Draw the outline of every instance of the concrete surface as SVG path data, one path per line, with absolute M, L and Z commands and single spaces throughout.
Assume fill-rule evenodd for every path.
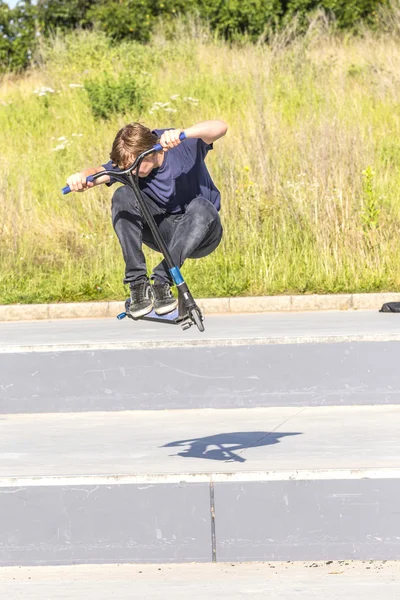
M 314 294 L 292 295 L 245 297 L 196 299 L 198 304 L 206 314 L 221 313 L 256 313 L 265 312 L 311 310 L 313 311 L 363 309 L 377 310 L 386 302 L 400 301 L 400 293 L 368 293 L 366 294 L 332 294 L 320 295 Z M 100 318 L 109 317 L 124 311 L 124 300 L 120 302 L 97 302 L 17 305 L 0 305 L 0 321 L 31 320 L 40 319 L 89 318 Z
M 207 334 L 147 323 L 119 323 L 114 319 L 50 322 L 2 323 L 0 331 L 0 565 L 39 565 L 146 562 L 157 563 L 266 560 L 400 559 L 400 519 L 397 502 L 400 493 L 399 384 L 397 360 L 400 337 L 400 318 L 371 312 L 334 312 L 330 313 L 266 314 L 207 317 Z M 272 596 L 305 593 L 309 584 L 300 578 L 306 587 L 269 589 Z M 36 589 L 41 594 L 71 593 L 65 585 L 42 592 L 50 583 L 40 580 Z M 90 594 L 90 582 L 78 582 L 77 595 Z M 93 590 L 99 598 L 111 589 L 106 585 Z M 20 592 L 24 597 L 28 589 L 7 589 L 5 597 Z M 225 593 L 232 597 L 240 588 L 231 586 Z M 345 588 L 359 590 L 357 578 Z M 122 578 L 121 594 L 130 589 Z M 244 587 L 244 598 L 255 589 Z
M 206 331 L 201 333 L 193 327 L 187 331 L 182 331 L 180 326 L 157 324 L 143 321 L 135 322 L 126 319 L 120 322 L 115 319 L 97 319 L 7 323 L 0 323 L 0 352 L 50 351 L 93 349 L 140 348 L 188 346 L 216 346 L 236 344 L 240 345 L 324 342 L 335 341 L 400 341 L 400 315 L 380 313 L 372 311 L 348 312 L 335 311 L 323 313 L 307 313 L 240 315 L 212 315 L 205 318 Z
M 400 406 L 376 406 L 354 407 L 237 409 L 225 410 L 144 411 L 92 413 L 25 415 L 3 416 L 0 420 L 0 477 L 74 476 L 85 475 L 150 474 L 257 471 L 285 471 L 329 469 L 387 469 L 399 467 L 400 445 Z
M 104 565 L 61 567 L 10 568 L 0 569 L 0 594 L 8 600 L 75 600 L 80 597 L 89 600 L 129 600 L 135 598 L 158 600 L 241 600 L 245 599 L 260 600 L 271 597 L 275 600 L 320 599 L 335 600 L 397 600 L 400 595 L 400 562 L 362 562 L 326 561 L 328 562 L 238 564 L 232 563 L 212 565 Z
M 193 562 L 265 560 L 396 559 L 400 557 L 398 498 L 400 493 L 399 440 L 400 406 L 242 409 L 54 414 L 2 416 L 0 423 L 0 565 L 69 564 L 135 562 Z
M 400 317 L 365 311 L 348 313 L 342 312 L 211 316 L 207 320 L 207 331 L 202 335 L 195 329 L 185 333 L 178 327 L 148 323 L 121 323 L 113 319 L 45 322 L 7 323 L 0 324 L 0 413 L 167 409 L 368 404 L 397 404 L 400 398 L 400 386 L 397 359 L 400 336 Z
M 247 561 L 275 560 L 382 559 L 399 559 L 400 553 L 398 500 L 400 489 L 400 479 L 385 479 L 383 470 L 380 478 L 370 479 L 288 480 L 270 481 L 267 474 L 258 474 L 258 481 L 218 481 L 207 484 L 196 481 L 173 483 L 167 475 L 162 482 L 123 483 L 105 481 L 92 485 L 89 480 L 79 483 L 64 480 L 48 487 L 44 479 L 26 487 L 20 479 L 18 485 L 0 489 L 0 566 L 17 565 L 112 563 Z
M 400 378 L 398 368 L 399 342 L 344 343 L 263 345 L 230 347 L 206 347 L 103 350 L 9 353 L 0 355 L 0 414 L 9 413 L 77 412 L 94 411 L 261 407 L 276 406 L 319 406 L 381 404 L 398 404 L 400 400 Z

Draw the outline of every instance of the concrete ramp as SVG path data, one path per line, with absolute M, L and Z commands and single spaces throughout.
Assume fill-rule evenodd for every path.
M 0 387 L 1 391 L 0 414 L 66 412 L 218 408 L 305 406 L 387 405 L 400 403 L 400 389 L 398 371 L 398 356 L 400 342 L 343 342 L 339 343 L 326 343 L 167 348 L 32 352 L 0 354 Z
M 400 514 L 397 506 L 400 490 L 400 381 L 399 376 L 400 322 L 387 315 L 358 314 L 350 316 L 336 313 L 329 315 L 303 315 L 209 318 L 206 338 L 186 338 L 176 329 L 127 328 L 116 322 L 96 321 L 0 325 L 0 561 L 2 567 L 45 565 L 262 561 L 394 560 L 400 557 Z
M 398 514 L 400 437 L 400 410 L 395 406 L 365 407 L 285 408 L 94 413 L 6 416 L 0 422 L 0 454 L 2 458 L 0 486 L 0 561 L 2 565 L 23 565 L 89 563 L 363 559 L 396 559 L 399 555 Z

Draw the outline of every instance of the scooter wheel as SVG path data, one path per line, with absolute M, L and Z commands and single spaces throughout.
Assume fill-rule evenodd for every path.
M 197 327 L 200 332 L 204 332 L 205 328 L 203 322 L 203 318 L 199 309 L 195 308 L 191 310 L 190 315 L 192 320 L 196 325 Z

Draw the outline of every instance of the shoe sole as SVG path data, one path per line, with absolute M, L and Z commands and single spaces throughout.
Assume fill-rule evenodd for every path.
M 144 316 L 153 310 L 153 304 L 149 305 L 149 306 L 142 309 L 138 311 L 134 312 L 130 310 L 130 314 L 133 318 L 137 319 Z
M 155 311 L 157 315 L 161 315 L 160 316 L 168 313 L 171 312 L 176 309 L 178 305 L 178 301 L 176 300 L 175 302 L 170 304 L 170 305 L 159 308 L 155 308 Z

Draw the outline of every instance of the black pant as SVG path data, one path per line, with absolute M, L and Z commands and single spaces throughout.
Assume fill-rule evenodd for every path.
M 201 197 L 196 197 L 188 204 L 184 213 L 176 214 L 167 213 L 146 195 L 142 194 L 155 220 L 161 234 L 168 248 L 175 265 L 181 267 L 187 258 L 200 258 L 206 256 L 215 250 L 221 241 L 223 230 L 218 212 L 211 202 Z M 121 246 L 126 266 L 124 283 L 129 284 L 147 276 L 145 259 L 142 249 L 142 243 L 159 252 L 152 234 L 141 213 L 140 208 L 133 191 L 129 186 L 122 186 L 117 189 L 113 196 L 112 203 L 112 213 L 113 225 Z M 152 275 L 166 282 L 172 283 L 172 279 L 165 261 L 162 261 L 154 270 Z

